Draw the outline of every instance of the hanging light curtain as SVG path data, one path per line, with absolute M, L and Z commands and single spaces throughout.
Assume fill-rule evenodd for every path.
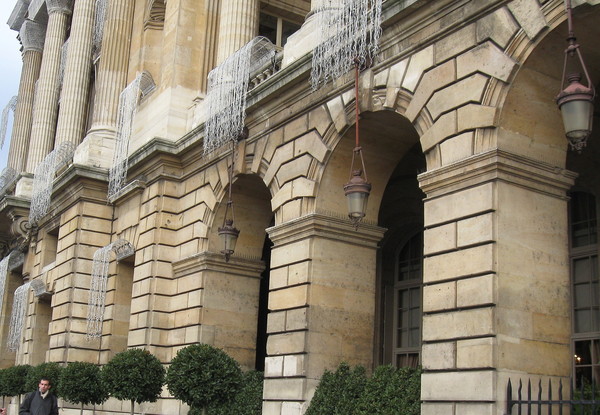
M 274 58 L 276 50 L 275 46 L 267 39 L 263 37 L 256 37 L 229 57 L 209 73 L 206 105 L 207 119 L 205 125 L 204 154 L 208 154 L 229 141 L 237 139 L 244 127 L 246 100 L 249 82 L 251 74 L 266 64 Z
M 107 287 L 109 273 L 110 253 L 114 252 L 117 260 L 128 257 L 134 254 L 134 246 L 124 239 L 120 239 L 99 249 L 94 253 L 92 267 L 92 272 L 88 303 L 87 326 L 86 335 L 88 339 L 102 336 L 102 326 L 104 315 Z
M 329 81 L 337 79 L 347 73 L 358 63 L 359 67 L 366 67 L 377 55 L 379 38 L 381 34 L 381 16 L 382 0 L 323 0 L 322 4 L 316 11 L 319 21 L 318 26 L 321 31 L 321 41 L 313 51 L 311 78 L 311 84 L 314 90 L 318 89 Z
M 0 122 L 0 148 L 2 148 L 4 144 L 7 131 L 9 112 L 14 112 L 16 108 L 17 102 L 17 96 L 13 96 L 5 107 L 2 113 L 2 118 Z
M 17 351 L 21 343 L 22 332 L 26 315 L 27 303 L 28 295 L 30 286 L 30 282 L 27 282 L 15 290 L 12 309 L 7 345 L 8 350 L 13 351 Z
M 132 134 L 133 124 L 141 94 L 146 95 L 155 88 L 155 84 L 151 76 L 147 71 L 143 71 L 122 91 L 119 97 L 117 120 L 117 130 L 115 140 L 115 150 L 111 167 L 109 173 L 108 200 L 113 202 L 125 184 L 128 167 L 128 154 L 130 138 Z
M 95 7 L 95 16 L 93 38 L 93 52 L 96 57 L 100 52 L 102 43 L 104 27 L 104 23 L 106 16 L 107 4 L 107 0 L 96 0 Z
M 35 170 L 33 185 L 32 200 L 31 198 L 29 223 L 33 225 L 37 223 L 49 210 L 53 181 L 57 170 L 59 169 L 71 159 L 75 149 L 75 145 L 70 142 L 61 142 L 54 150 L 48 154 Z

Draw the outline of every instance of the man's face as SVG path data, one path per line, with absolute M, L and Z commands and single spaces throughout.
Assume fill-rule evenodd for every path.
M 45 380 L 41 380 L 38 385 L 40 393 L 45 393 L 49 390 L 51 386 L 50 387 L 49 381 Z

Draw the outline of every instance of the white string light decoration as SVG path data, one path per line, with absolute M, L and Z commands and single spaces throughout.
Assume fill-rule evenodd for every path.
M 205 125 L 204 154 L 208 154 L 231 140 L 235 140 L 243 130 L 245 118 L 246 99 L 250 77 L 250 75 L 274 58 L 277 49 L 266 37 L 256 37 L 229 57 L 209 73 L 206 101 L 207 118 Z
M 342 76 L 348 72 L 357 64 L 361 67 L 365 66 L 376 57 L 378 50 L 378 44 L 381 33 L 381 18 L 382 0 L 346 0 L 342 2 L 338 0 L 323 0 L 323 4 L 316 10 L 322 40 L 313 51 L 312 68 L 310 81 L 314 91 L 329 82 Z
M 13 96 L 9 101 L 3 110 L 2 114 L 2 118 L 0 122 L 0 148 L 2 148 L 4 144 L 7 131 L 8 124 L 9 114 L 12 110 L 13 116 L 16 108 L 17 102 L 17 96 Z
M 107 6 L 107 0 L 96 0 L 95 7 L 95 16 L 93 38 L 93 51 L 94 55 L 98 55 L 101 49 L 104 29 L 104 24 L 106 16 Z
M 109 172 L 108 200 L 112 203 L 116 198 L 125 185 L 128 167 L 128 153 L 130 138 L 132 134 L 134 118 L 137 112 L 138 104 L 141 96 L 145 96 L 154 90 L 156 86 L 150 74 L 146 70 L 137 76 L 121 93 L 119 97 L 118 113 L 117 118 L 117 130 L 115 138 L 115 150 L 112 165 Z
M 5 167 L 0 175 L 0 197 L 6 193 L 8 186 L 14 182 L 18 175 L 15 169 L 9 167 Z
M 66 59 L 68 51 L 70 38 L 67 38 L 65 42 L 63 44 L 61 48 L 61 54 L 59 70 L 59 87 L 63 87 L 62 86 L 66 64 Z M 62 88 L 61 91 L 62 93 Z
M 22 332 L 26 315 L 27 304 L 30 282 L 27 282 L 16 289 L 14 295 L 13 302 L 7 345 L 8 350 L 13 351 L 17 351 L 21 343 Z
M 0 262 L 0 313 L 2 310 L 3 302 L 7 276 L 8 272 L 8 267 L 10 259 L 10 254 L 4 258 Z
M 110 252 L 115 252 L 117 260 L 119 260 L 134 254 L 134 248 L 127 240 L 120 239 L 97 250 L 94 254 L 92 268 L 92 274 L 88 304 L 87 327 L 87 332 L 86 336 L 88 340 L 102 335 L 102 325 L 104 318 L 104 314 L 106 298 L 107 284 L 109 274 Z
M 72 157 L 76 146 L 70 142 L 62 142 L 53 151 L 48 154 L 35 170 L 33 185 L 32 197 L 30 207 L 30 212 L 29 223 L 33 225 L 37 223 L 48 211 L 50 204 L 52 190 L 52 186 L 56 171 L 69 161 Z

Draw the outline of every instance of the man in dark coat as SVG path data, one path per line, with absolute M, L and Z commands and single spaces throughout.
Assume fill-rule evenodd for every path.
M 58 405 L 56 396 L 50 391 L 51 385 L 49 380 L 42 378 L 39 383 L 38 390 L 30 393 L 26 396 L 20 407 L 19 415 L 58 415 Z

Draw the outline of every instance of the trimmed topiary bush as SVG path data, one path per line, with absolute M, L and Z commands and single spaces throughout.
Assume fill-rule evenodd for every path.
M 83 414 L 83 407 L 90 404 L 97 405 L 102 403 L 108 399 L 108 394 L 101 380 L 101 372 L 99 367 L 93 363 L 81 362 L 70 362 L 61 372 L 58 385 L 61 392 L 61 396 L 69 402 L 81 405 L 80 413 Z
M 58 382 L 62 368 L 57 362 L 47 362 L 39 364 L 36 366 L 31 367 L 27 374 L 26 387 L 27 393 L 38 389 L 39 382 L 43 378 L 49 380 L 51 387 L 51 392 L 58 396 L 61 396 L 58 386 Z
M 131 409 L 130 414 L 134 414 L 134 405 L 136 401 L 139 404 L 143 402 L 155 402 L 160 396 L 165 377 L 165 369 L 157 358 L 148 351 L 140 349 L 130 349 L 117 354 L 103 367 L 101 374 L 101 380 L 109 395 L 121 400 L 129 400 L 131 403 Z
M 367 379 L 364 368 L 359 366 L 352 369 L 345 363 L 341 363 L 335 373 L 327 371 L 323 375 L 308 409 L 305 415 L 420 415 L 420 377 L 421 373 L 420 369 L 403 368 L 397 369 L 391 366 L 381 366 L 376 369 L 372 377 Z
M 371 378 L 367 381 L 364 391 L 359 398 L 356 413 L 358 415 L 420 415 L 420 379 L 421 371 L 417 369 L 407 368 L 400 368 L 398 369 L 388 365 L 378 367 Z
M 20 396 L 31 391 L 27 387 L 27 381 L 28 373 L 31 369 L 31 365 L 17 365 L 4 369 L 2 379 L 3 386 L 2 387 L 7 396 L 19 396 L 18 401 L 20 405 Z
M 238 363 L 223 351 L 205 344 L 196 344 L 181 349 L 173 359 L 167 373 L 167 383 L 168 389 L 173 396 L 189 405 L 195 411 L 223 405 L 233 398 L 240 388 L 242 373 Z
M 238 392 L 231 401 L 216 407 L 210 407 L 207 411 L 207 415 L 229 415 L 233 414 L 240 415 L 260 415 L 262 412 L 263 377 L 263 372 L 253 370 L 243 373 L 241 386 Z
M 364 367 L 358 366 L 352 369 L 347 363 L 342 362 L 335 372 L 325 371 L 318 386 L 308 409 L 305 415 L 348 415 L 353 414 L 361 394 L 363 393 L 367 379 Z

